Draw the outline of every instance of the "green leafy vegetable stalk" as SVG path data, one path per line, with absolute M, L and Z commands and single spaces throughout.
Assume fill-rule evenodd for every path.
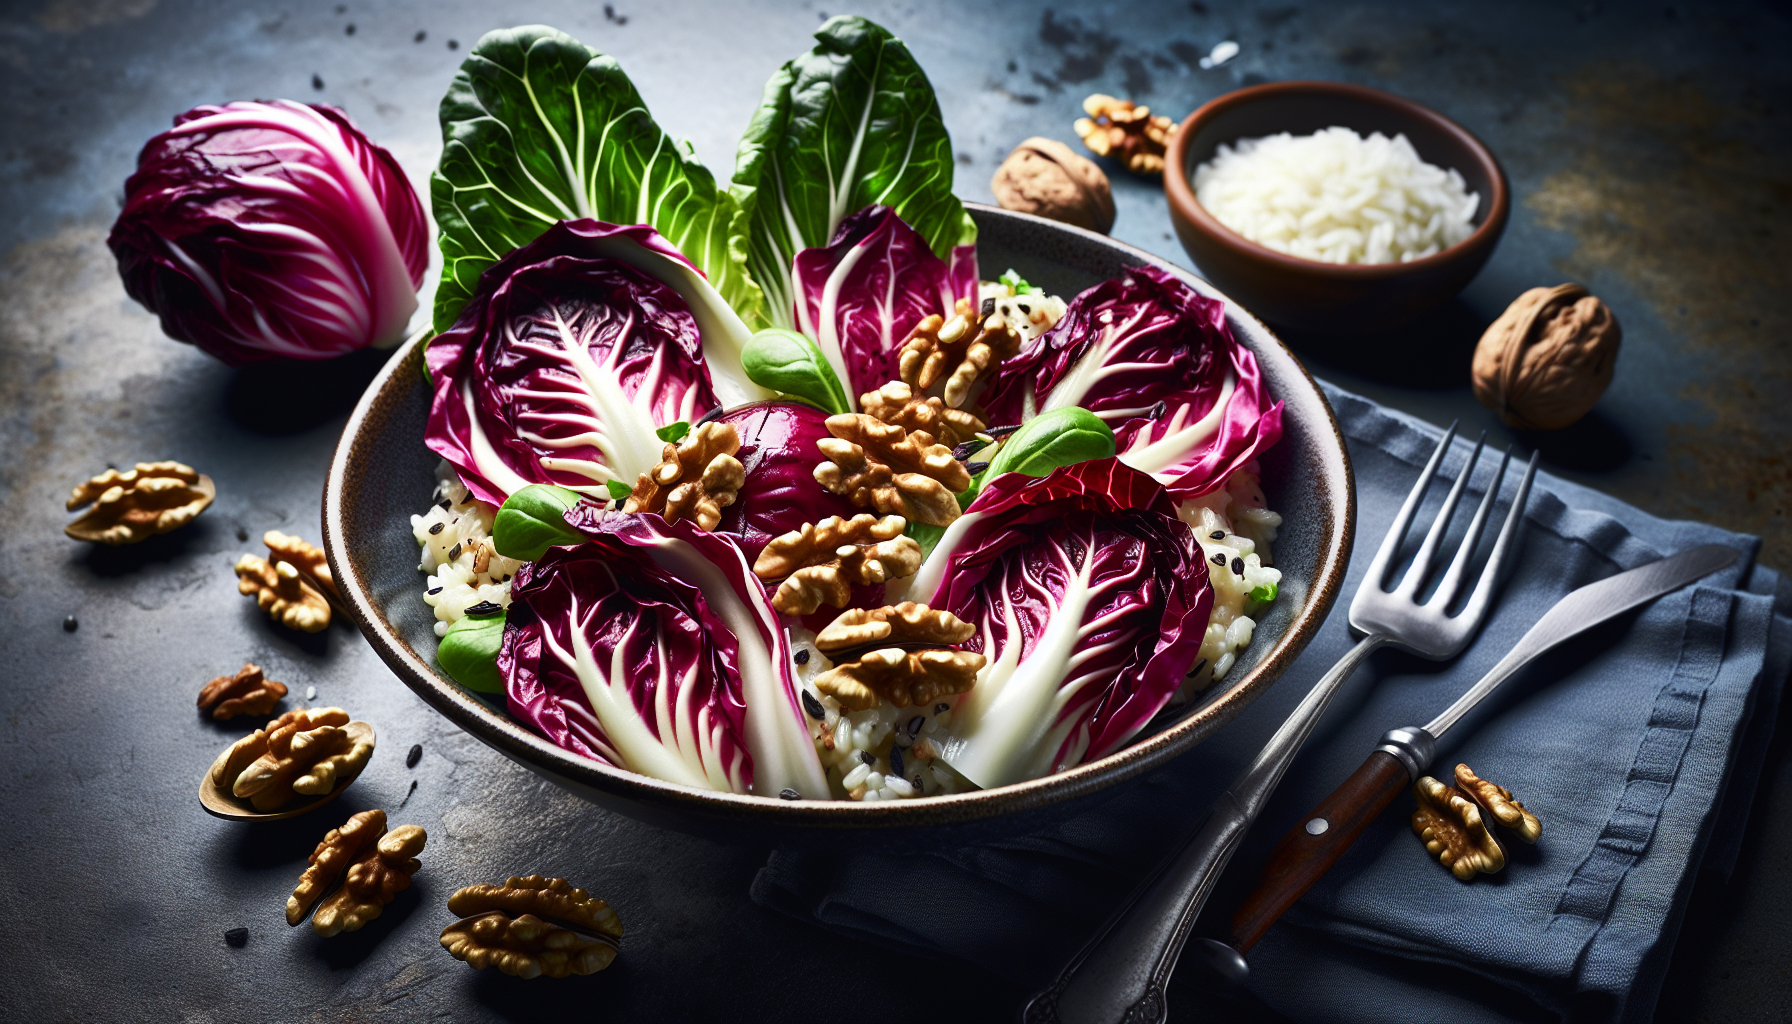
M 770 81 L 740 144 L 731 189 L 744 212 L 745 247 L 752 275 L 764 291 L 771 326 L 793 327 L 792 259 L 800 249 L 829 245 L 841 220 L 870 205 L 888 204 L 945 259 L 954 247 L 975 242 L 976 226 L 952 191 L 954 155 L 932 86 L 904 44 L 883 28 L 860 17 L 836 16 L 815 33 L 820 45 L 786 64 Z
M 713 174 L 695 159 L 688 144 L 675 143 L 653 120 L 634 86 L 613 58 L 547 26 L 526 26 L 486 33 L 462 64 L 439 108 L 445 149 L 431 181 L 432 205 L 440 230 L 445 269 L 435 298 L 434 329 L 450 328 L 485 268 L 559 221 L 589 217 L 609 224 L 649 224 L 684 254 L 749 325 L 762 321 L 764 299 L 745 270 L 743 211 L 733 196 L 717 188 Z
M 743 350 L 742 365 L 746 375 L 753 383 L 813 404 L 831 415 L 849 413 L 853 411 L 839 378 L 818 346 L 799 332 L 781 328 L 769 328 L 757 333 Z
M 494 614 L 479 616 L 469 614 L 450 626 L 440 642 L 437 653 L 438 662 L 451 678 L 471 690 L 488 693 L 502 693 L 505 687 L 496 663 L 506 624 L 506 612 L 500 611 Z
M 588 538 L 564 524 L 563 514 L 580 501 L 580 494 L 565 488 L 537 484 L 521 488 L 507 499 L 495 517 L 492 535 L 494 547 L 503 556 L 524 561 L 538 560 L 550 547 L 584 543 Z M 624 497 L 631 489 L 622 485 Z

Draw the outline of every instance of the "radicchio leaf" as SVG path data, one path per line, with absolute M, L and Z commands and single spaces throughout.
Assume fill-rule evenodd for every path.
M 559 223 L 488 270 L 453 328 L 436 337 L 425 353 L 435 386 L 425 443 L 449 461 L 478 498 L 497 504 L 528 483 L 555 484 L 601 500 L 608 497 L 609 480 L 629 485 L 659 461 L 664 447 L 656 429 L 682 421 L 694 422 L 719 405 L 704 358 L 696 321 L 677 290 L 620 260 L 592 253 L 614 251 L 618 237 L 637 249 L 663 253 L 671 248 L 650 229 L 580 221 Z
M 277 100 L 197 107 L 175 118 L 175 128 L 148 141 L 125 188 L 125 205 L 108 238 L 128 294 L 161 317 L 163 331 L 234 366 L 276 358 L 323 359 L 403 338 L 427 264 L 427 226 L 419 200 L 392 155 L 369 141 L 340 109 Z
M 699 592 L 708 614 L 703 643 L 720 645 L 722 670 L 744 711 L 738 733 L 750 756 L 752 792 L 775 796 L 787 788 L 810 798 L 823 798 L 828 791 L 826 779 L 812 743 L 793 672 L 793 652 L 781 620 L 739 546 L 727 535 L 703 532 L 687 520 L 668 525 L 659 515 L 618 513 L 582 504 L 564 514 L 567 524 L 591 537 L 597 544 L 549 551 L 550 560 L 561 551 L 582 551 L 593 547 L 645 557 L 659 576 Z M 512 621 L 517 603 L 513 589 Z
M 874 205 L 845 218 L 830 245 L 799 251 L 792 265 L 796 325 L 802 333 L 815 340 L 844 385 L 855 412 L 858 397 L 898 377 L 897 355 L 915 325 L 929 315 L 951 316 L 958 298 L 975 301 L 978 282 L 974 246 L 958 246 L 949 262 L 936 256 L 923 239 L 889 207 Z
M 948 531 L 909 590 L 978 627 L 965 649 L 983 653 L 989 662 L 954 711 L 954 737 L 946 742 L 941 756 L 958 772 L 984 789 L 1044 776 L 1111 752 L 1135 735 L 1173 695 L 1197 655 L 1214 601 L 1201 551 L 1188 525 L 1175 518 L 1168 493 L 1152 479 L 1111 458 L 1069 465 L 1039 479 L 1012 472 L 993 480 Z
M 825 425 L 827 414 L 805 403 L 780 401 L 757 403 L 730 410 L 721 420 L 735 426 L 742 442 L 737 457 L 745 469 L 745 481 L 732 505 L 725 507 L 716 532 L 733 535 L 751 563 L 771 539 L 832 515 L 848 518 L 863 510 L 828 492 L 814 479 L 814 468 L 822 458 L 815 441 L 830 435 Z
M 1120 460 L 1157 478 L 1178 501 L 1222 488 L 1230 475 L 1280 439 L 1281 403 L 1270 403 L 1255 356 L 1232 336 L 1221 302 L 1204 297 L 1170 273 L 1146 266 L 1131 268 L 1122 279 L 1106 281 L 1078 295 L 1055 326 L 994 372 L 981 398 L 992 422 L 1022 422 L 1043 411 L 1080 406 L 1094 412 L 1113 428 Z

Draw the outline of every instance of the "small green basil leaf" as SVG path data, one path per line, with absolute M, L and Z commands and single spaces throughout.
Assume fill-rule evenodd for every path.
M 688 421 L 679 421 L 656 429 L 655 434 L 664 442 L 676 444 L 689 434 L 692 428 Z
M 506 613 L 477 617 L 469 615 L 449 627 L 439 644 L 436 660 L 448 675 L 468 689 L 488 693 L 503 693 L 504 685 L 496 663 L 506 624 Z
M 606 487 L 612 499 L 617 500 L 623 500 L 629 497 L 633 489 L 619 480 L 611 480 L 606 482 Z
M 991 460 L 982 478 L 990 480 L 1003 473 L 1017 472 L 1032 476 L 1046 476 L 1059 467 L 1114 456 L 1116 448 L 1113 432 L 1099 417 L 1081 407 L 1069 407 L 1048 412 L 1035 417 L 1008 437 Z
M 564 524 L 563 513 L 579 502 L 580 497 L 576 492 L 560 487 L 539 484 L 524 487 L 509 497 L 496 515 L 493 528 L 493 543 L 499 554 L 524 561 L 535 561 L 551 546 L 584 543 L 587 538 Z
M 1274 583 L 1269 583 L 1252 589 L 1248 597 L 1253 601 L 1261 603 L 1274 602 L 1278 592 L 1278 585 Z
M 844 414 L 852 411 L 842 384 L 818 346 L 802 334 L 782 328 L 769 328 L 755 334 L 742 351 L 742 366 L 747 377 L 755 384 L 804 400 L 831 414 Z
M 1010 268 L 999 277 L 999 283 L 1009 288 L 1012 294 L 1016 296 L 1035 294 L 1043 294 L 1043 288 L 1031 285 L 1014 270 Z

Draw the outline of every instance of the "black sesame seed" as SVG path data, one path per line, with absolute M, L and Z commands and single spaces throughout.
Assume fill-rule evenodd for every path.
M 451 562 L 457 559 L 461 554 L 463 549 L 461 543 L 457 542 L 449 551 L 447 555 L 447 561 Z
M 1017 308 L 1024 314 L 1030 315 L 1032 311 L 1029 305 L 1023 302 L 1023 303 L 1016 303 Z
M 988 445 L 980 440 L 971 440 L 958 445 L 953 451 L 953 458 L 958 461 L 965 461 Z
M 1160 419 L 1167 413 L 1167 402 L 1160 400 L 1149 410 L 1147 417 L 1154 420 Z
M 324 89 L 324 83 L 320 76 L 314 73 L 311 80 L 312 87 L 316 90 L 320 91 Z
M 788 788 L 780 790 L 779 797 L 784 800 L 798 800 L 802 798 L 800 793 L 794 789 Z
M 916 736 L 925 724 L 925 720 L 923 716 L 916 715 L 907 724 L 906 730 L 910 737 Z
M 352 37 L 356 31 L 356 26 L 352 23 L 350 23 L 345 26 L 345 34 Z
M 1210 534 L 1210 539 L 1217 541 L 1225 539 L 1226 533 L 1222 530 L 1216 530 Z
M 440 593 L 444 588 L 439 586 L 438 587 L 431 589 L 426 592 L 429 597 Z
M 986 461 L 976 461 L 966 463 L 965 469 L 968 473 L 975 475 L 982 472 L 988 468 L 990 463 Z
M 986 318 L 994 314 L 996 307 L 996 300 L 992 297 L 983 300 L 980 307 L 980 317 Z
M 948 704 L 943 702 L 936 705 L 934 710 L 936 714 L 946 712 L 949 708 Z
M 889 755 L 890 761 L 890 775 L 897 777 L 901 777 L 905 772 L 902 755 L 900 749 L 893 746 Z
M 239 526 L 235 531 L 237 539 L 241 542 L 246 542 L 248 539 L 248 531 L 244 528 Z
M 452 502 L 451 498 L 445 496 L 437 502 L 438 506 L 444 510 L 449 510 L 452 506 Z
M 250 931 L 245 927 L 238 927 L 225 931 L 224 936 L 226 944 L 233 948 L 242 948 L 246 946 Z
M 65 617 L 62 624 L 63 631 L 72 633 L 78 629 L 78 619 L 72 614 Z
M 864 750 L 859 750 L 859 756 L 862 762 L 867 765 L 871 765 L 875 764 L 876 758 L 870 751 Z
M 447 41 L 447 48 L 452 51 L 458 49 L 458 44 L 457 40 L 451 39 Z
M 1203 658 L 1196 662 L 1194 666 L 1190 670 L 1188 674 L 1190 676 L 1198 674 L 1207 664 L 1207 659 Z
M 398 806 L 401 808 L 405 806 L 410 798 L 414 793 L 418 785 L 417 780 L 413 779 L 410 784 L 409 788 L 405 797 L 403 798 Z
M 509 582 L 512 578 L 511 574 L 505 574 L 502 578 L 502 582 Z
M 444 529 L 446 524 L 442 522 L 437 522 L 431 526 L 428 532 L 431 535 L 439 535 Z
M 420 761 L 422 756 L 422 748 L 420 744 L 414 744 L 407 753 L 405 760 L 405 766 L 408 768 L 415 768 Z
M 826 712 L 825 708 L 815 696 L 805 689 L 802 693 L 802 701 L 805 711 L 813 718 L 817 720 L 825 720 Z
M 992 426 L 986 428 L 983 433 L 993 438 L 997 438 L 1005 436 L 1019 429 L 1019 424 L 1010 425 Z
M 1237 575 L 1242 577 L 1244 574 L 1244 565 L 1242 558 L 1234 557 L 1231 562 L 1232 571 Z
M 801 648 L 796 653 L 793 659 L 796 665 L 805 665 L 810 659 L 810 651 L 806 648 Z
M 497 614 L 504 610 L 502 606 L 490 601 L 482 601 L 466 609 L 466 615 L 471 616 L 487 616 Z
M 1211 560 L 1215 565 L 1224 566 L 1227 562 L 1226 558 L 1223 553 L 1217 553 L 1212 556 Z
M 923 788 L 923 783 L 922 776 L 918 773 L 910 780 L 917 791 L 921 791 Z
M 427 34 L 426 30 L 419 30 L 414 37 L 414 43 L 420 43 L 426 40 Z

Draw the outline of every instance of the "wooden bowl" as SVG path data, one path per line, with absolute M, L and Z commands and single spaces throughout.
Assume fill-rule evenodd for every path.
M 1164 184 L 1172 221 L 1182 245 L 1209 281 L 1266 320 L 1277 325 L 1332 334 L 1361 334 L 1396 327 L 1450 300 L 1474 278 L 1494 250 L 1508 220 L 1510 203 L 1507 179 L 1494 155 L 1469 131 L 1435 111 L 1395 95 L 1368 87 L 1328 82 L 1281 82 L 1245 88 L 1214 99 L 1190 115 L 1173 135 L 1167 151 Z M 1191 180 L 1195 168 L 1213 157 L 1219 145 L 1284 132 L 1303 136 L 1337 124 L 1364 135 L 1404 133 L 1424 161 L 1460 172 L 1468 189 L 1480 196 L 1472 235 L 1440 253 L 1403 264 L 1337 265 L 1286 255 L 1254 243 L 1225 227 L 1197 202 Z
M 1276 679 L 1311 639 L 1334 602 L 1347 567 L 1354 518 L 1351 474 L 1343 440 L 1328 404 L 1304 368 L 1258 320 L 1229 302 L 1227 318 L 1238 339 L 1256 354 L 1269 392 L 1284 403 L 1284 437 L 1262 459 L 1264 492 L 1286 521 L 1274 550 L 1283 574 L 1281 593 L 1228 677 L 1203 703 L 1158 723 L 1128 747 L 1054 776 L 999 788 L 935 798 L 874 802 L 791 800 L 692 789 L 597 763 L 552 745 L 508 717 L 502 700 L 464 690 L 434 666 L 437 643 L 408 517 L 430 505 L 437 457 L 422 444 L 430 399 L 415 342 L 398 351 L 370 386 L 351 418 L 333 456 L 323 499 L 324 548 L 352 616 L 383 661 L 419 696 L 462 729 L 528 769 L 606 808 L 657 824 L 729 842 L 790 847 L 942 848 L 1012 834 L 1089 806 L 1183 753 L 1232 720 Z M 1012 267 L 1034 284 L 1066 297 L 1146 263 L 1170 271 L 1206 295 L 1222 298 L 1210 285 L 1160 259 L 1101 235 L 1026 214 L 970 204 L 979 227 L 978 258 L 987 278 Z

